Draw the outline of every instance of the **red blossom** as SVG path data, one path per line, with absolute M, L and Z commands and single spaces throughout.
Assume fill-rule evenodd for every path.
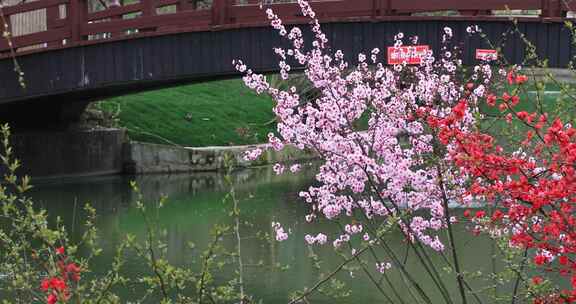
M 58 278 L 55 277 L 50 280 L 50 287 L 54 289 L 61 292 L 61 291 L 65 291 L 67 287 L 65 281 L 59 278 Z
M 514 70 L 510 70 L 507 75 L 507 80 L 509 85 L 515 84 L 514 83 L 515 78 L 515 74 Z
M 71 263 L 66 266 L 66 271 L 74 281 L 79 281 L 80 277 L 79 274 L 81 270 L 75 263 Z
M 521 84 L 525 83 L 528 79 L 528 77 L 524 75 L 517 75 L 515 80 L 516 82 L 516 84 Z
M 513 97 L 512 95 L 511 102 L 511 106 L 513 107 L 517 105 L 519 105 L 517 104 L 521 101 L 520 100 L 519 96 L 515 95 Z
M 58 291 L 62 291 L 66 290 L 67 287 L 65 281 L 57 277 L 51 277 L 53 278 L 48 278 L 44 279 L 41 283 L 41 289 L 44 291 L 54 290 Z
M 56 295 L 52 293 L 47 296 L 47 298 L 46 303 L 49 304 L 54 304 L 58 302 L 58 299 Z
M 455 119 L 459 121 L 460 120 L 464 117 L 466 109 L 467 109 L 467 101 L 465 100 L 460 100 L 456 106 L 454 107 L 452 111 L 455 117 Z
M 501 210 L 497 209 L 497 211 L 496 209 L 492 215 L 492 221 L 498 221 L 502 219 L 504 215 L 504 214 Z
M 517 112 L 516 115 L 517 115 L 519 119 L 524 120 L 530 115 L 525 111 L 519 111 L 521 112 Z
M 534 285 L 538 285 L 542 283 L 543 282 L 543 278 L 539 276 L 535 276 L 533 277 L 532 278 L 532 282 Z
M 548 258 L 546 256 L 539 254 L 534 257 L 534 262 L 535 264 L 540 266 L 544 264 L 548 263 Z
M 492 106 L 492 107 L 496 105 L 497 97 L 495 95 L 491 94 L 490 93 L 486 99 L 486 103 L 490 106 Z
M 47 291 L 51 288 L 50 285 L 50 280 L 48 279 L 44 279 L 43 281 L 42 279 L 41 286 L 41 290 L 43 291 Z

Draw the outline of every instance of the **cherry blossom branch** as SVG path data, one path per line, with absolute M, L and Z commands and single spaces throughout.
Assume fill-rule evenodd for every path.
M 363 248 L 358 250 L 350 257 L 346 259 L 340 264 L 329 274 L 324 278 L 315 283 L 313 287 L 305 292 L 299 296 L 291 300 L 288 304 L 294 304 L 298 303 L 302 300 L 310 295 L 342 270 L 345 266 L 354 261 L 358 261 L 357 259 L 374 245 L 368 244 Z
M 460 266 L 458 259 L 458 255 L 453 234 L 448 202 L 448 198 L 446 195 L 446 190 L 444 184 L 444 178 L 439 164 L 437 169 L 438 173 L 438 177 L 439 185 L 442 195 L 442 200 L 444 207 L 445 216 L 445 220 L 447 225 L 448 232 L 450 245 L 452 253 L 453 261 L 453 265 L 456 273 L 459 290 L 462 299 L 462 303 L 465 304 L 467 303 L 466 293 L 464 289 L 464 280 L 463 275 L 461 271 Z
M 517 299 L 517 294 L 519 289 L 519 285 L 521 278 L 522 273 L 524 268 L 526 264 L 526 260 L 528 252 L 528 246 L 524 251 L 519 271 L 516 272 L 517 276 L 516 280 L 515 281 L 512 296 L 512 300 L 511 304 L 515 304 Z
M 24 73 L 16 57 L 16 51 L 14 47 L 12 39 L 12 35 L 8 21 L 3 10 L 3 6 L 0 2 L 0 22 L 2 23 L 0 27 L 3 29 L 2 36 L 7 42 L 10 52 L 10 56 L 12 60 L 14 66 L 14 70 L 18 77 L 19 84 L 22 88 L 26 88 L 26 83 L 24 77 Z

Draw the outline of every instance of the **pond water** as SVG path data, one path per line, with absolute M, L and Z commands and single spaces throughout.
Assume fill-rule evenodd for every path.
M 145 204 L 152 206 L 163 195 L 168 196 L 167 204 L 158 212 L 160 225 L 166 229 L 167 257 L 172 264 L 198 269 L 198 250 L 204 250 L 212 240 L 208 232 L 215 223 L 234 225 L 234 219 L 228 215 L 229 207 L 222 201 L 228 190 L 223 175 L 214 173 L 203 173 L 190 175 L 155 175 L 136 177 L 112 176 L 53 181 L 37 183 L 30 194 L 39 206 L 46 208 L 51 216 L 60 216 L 69 230 L 73 239 L 78 239 L 83 233 L 82 205 L 89 202 L 96 208 L 98 215 L 97 226 L 100 232 L 103 254 L 95 260 L 92 268 L 96 273 L 105 271 L 111 264 L 114 251 L 128 232 L 143 240 L 146 229 L 143 219 L 135 207 L 136 196 L 130 188 L 130 181 L 135 180 L 141 188 Z M 269 168 L 243 170 L 233 174 L 233 178 L 241 208 L 242 259 L 245 265 L 245 292 L 264 303 L 287 303 L 290 293 L 314 285 L 321 273 L 329 273 L 342 262 L 342 258 L 333 253 L 332 249 L 315 247 L 315 251 L 326 257 L 320 271 L 315 270 L 309 257 L 310 250 L 304 241 L 304 234 L 321 231 L 337 231 L 336 225 L 327 222 L 312 226 L 304 221 L 307 206 L 298 199 L 298 192 L 312 183 L 313 168 L 305 169 L 297 175 L 276 176 Z M 461 250 L 461 258 L 466 270 L 472 271 L 479 270 L 489 272 L 500 267 L 494 260 L 495 250 L 485 238 L 471 237 L 464 227 L 457 227 L 457 242 Z M 353 291 L 350 297 L 334 300 L 322 295 L 312 297 L 312 303 L 387 303 L 361 270 L 343 272 L 337 277 L 348 284 L 347 288 Z M 407 267 L 424 288 L 431 293 L 438 303 L 443 303 L 429 278 L 419 266 L 413 254 L 408 254 Z M 257 231 L 272 233 L 271 221 L 281 222 L 291 233 L 289 239 L 283 242 L 270 242 L 254 237 Z M 129 254 L 123 271 L 127 276 L 136 277 L 148 270 L 136 255 Z M 392 235 L 388 243 L 403 257 L 407 245 L 399 235 Z M 124 302 L 143 290 L 136 286 L 117 290 L 125 297 Z M 389 272 L 390 280 L 399 287 L 403 286 L 399 272 L 393 268 Z M 217 280 L 231 279 L 236 268 L 226 268 L 217 275 Z M 395 292 L 409 303 L 413 303 L 406 288 L 396 288 Z M 457 291 L 450 275 L 443 274 L 457 303 Z M 223 239 L 225 245 L 233 248 L 237 239 L 231 237 Z M 432 259 L 441 268 L 444 264 L 440 255 L 433 255 Z M 379 279 L 373 264 L 369 264 L 370 271 Z M 272 267 L 279 264 L 290 266 L 286 269 Z M 392 295 L 391 288 L 384 283 L 383 288 Z M 494 289 L 491 293 L 505 293 L 506 290 Z M 188 249 L 189 242 L 195 243 L 195 250 Z M 146 303 L 157 303 L 157 299 L 149 298 Z M 477 287 L 479 282 L 471 282 Z

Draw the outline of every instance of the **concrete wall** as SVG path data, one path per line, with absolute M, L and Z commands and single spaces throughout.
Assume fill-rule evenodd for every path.
M 258 146 L 209 147 L 197 148 L 178 147 L 136 142 L 132 142 L 126 145 L 125 151 L 125 172 L 131 174 L 156 173 L 169 173 L 203 171 L 216 171 L 226 169 L 225 158 L 226 154 L 230 155 L 233 167 L 244 167 L 264 165 L 280 162 L 302 161 L 315 158 L 312 153 L 288 147 L 279 152 L 268 150 L 255 162 L 246 162 L 243 158 L 243 153 Z
M 260 166 L 269 164 L 311 160 L 315 158 L 312 153 L 288 147 L 279 152 L 267 149 L 257 161 L 248 162 L 243 159 L 244 153 L 257 147 L 257 145 L 247 146 L 217 147 L 189 148 L 127 141 L 125 130 L 113 129 L 101 129 L 99 130 L 79 131 L 22 133 L 13 135 L 11 141 L 15 154 L 22 164 L 21 168 L 16 172 L 20 175 L 28 175 L 37 179 L 117 174 L 176 173 L 188 172 L 221 171 L 226 169 L 226 155 L 230 155 L 228 164 L 238 168 Z
M 23 165 L 16 173 L 29 175 L 36 178 L 98 175 L 123 173 L 123 151 L 126 135 L 124 130 L 114 129 L 105 129 L 103 130 L 71 131 L 61 132 L 40 132 L 15 134 L 11 138 L 11 142 L 16 155 Z

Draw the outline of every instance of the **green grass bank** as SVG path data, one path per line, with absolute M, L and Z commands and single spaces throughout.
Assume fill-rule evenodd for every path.
M 233 79 L 200 83 L 167 88 L 112 98 L 100 102 L 95 105 L 97 109 L 113 114 L 118 125 L 127 129 L 131 140 L 163 144 L 175 144 L 193 147 L 239 145 L 259 143 L 266 141 L 267 134 L 275 129 L 274 116 L 272 112 L 273 102 L 268 96 L 255 94 L 250 89 L 246 88 L 241 79 Z
M 192 84 L 150 91 L 108 99 L 97 104 L 97 108 L 109 113 L 114 113 L 118 126 L 126 128 L 131 139 L 137 141 L 162 144 L 174 144 L 193 147 L 241 145 L 266 142 L 268 133 L 274 131 L 276 126 L 272 110 L 273 102 L 267 95 L 258 95 L 246 88 L 241 79 L 232 79 Z M 522 89 L 504 84 L 502 91 L 513 92 L 516 88 L 521 100 L 515 110 L 533 112 L 537 110 L 538 104 L 553 117 L 560 116 L 566 121 L 574 121 L 576 114 L 574 101 L 576 94 L 573 84 L 563 89 L 552 83 L 547 83 L 540 86 L 532 84 L 525 85 Z M 489 107 L 482 101 L 479 106 L 486 117 L 482 124 L 485 130 L 503 138 L 509 138 L 526 127 L 516 120 L 511 126 L 498 117 L 502 115 L 497 107 Z M 309 85 L 298 78 L 290 84 L 303 88 L 303 95 L 309 94 Z M 360 126 L 366 125 L 368 119 L 361 119 Z

